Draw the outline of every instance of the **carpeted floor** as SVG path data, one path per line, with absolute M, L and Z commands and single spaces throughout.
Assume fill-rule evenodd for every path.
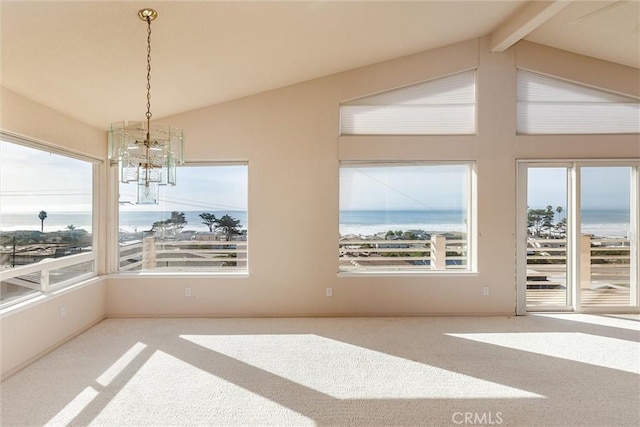
M 317 319 L 108 319 L 1 383 L 2 412 L 0 422 L 4 426 L 76 425 L 124 426 L 166 425 L 272 426 L 442 426 L 471 425 L 532 426 L 640 426 L 640 318 L 568 314 L 549 314 L 520 317 L 339 318 Z

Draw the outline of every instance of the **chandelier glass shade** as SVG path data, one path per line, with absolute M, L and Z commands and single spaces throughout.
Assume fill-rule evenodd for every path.
M 112 123 L 109 130 L 109 158 L 112 164 L 118 164 L 119 181 L 123 183 L 137 183 L 137 204 L 159 204 L 159 187 L 165 185 L 176 185 L 176 167 L 184 163 L 183 150 L 184 135 L 182 130 L 171 126 L 151 123 L 150 99 L 151 43 L 151 21 L 157 17 L 157 13 L 151 9 L 143 9 L 138 12 L 138 16 L 148 24 L 147 50 L 147 104 L 146 121 L 126 121 Z
M 159 200 L 159 186 L 166 185 L 176 185 L 176 170 L 177 166 L 184 163 L 183 152 L 184 135 L 182 130 L 171 126 L 152 123 L 148 125 L 145 121 L 113 122 L 109 131 L 109 157 L 117 162 L 119 171 L 119 180 L 123 183 L 137 183 L 137 204 L 157 204 Z

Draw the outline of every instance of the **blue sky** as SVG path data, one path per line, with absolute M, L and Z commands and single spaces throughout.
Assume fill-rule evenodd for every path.
M 464 207 L 466 203 L 466 190 L 468 175 L 467 165 L 428 166 L 413 165 L 409 166 L 369 167 L 353 165 L 340 169 L 340 210 L 418 210 L 445 209 L 458 210 Z
M 340 169 L 340 208 L 344 210 L 380 210 L 389 209 L 406 210 L 459 209 L 466 203 L 466 165 L 440 166 L 405 166 L 369 167 L 362 165 L 352 165 Z M 92 164 L 2 141 L 0 145 L 0 207 L 4 213 L 35 212 L 42 210 L 53 212 L 90 211 Z M 122 205 L 122 210 L 191 210 L 214 211 L 247 210 L 248 173 L 246 165 L 229 165 L 212 168 L 184 167 L 179 169 L 177 186 L 162 187 L 161 205 Z M 630 167 L 602 168 L 582 168 L 583 208 L 629 208 Z M 566 207 L 566 180 L 564 168 L 531 168 L 529 174 L 529 206 L 536 208 L 549 205 Z M 135 202 L 136 188 L 134 184 L 123 184 L 120 188 L 120 202 Z
M 0 207 L 3 213 L 38 212 L 42 210 L 49 211 L 90 211 L 92 200 L 92 164 L 6 142 L 0 142 Z
M 10 143 L 2 142 L 0 146 L 0 207 L 3 213 L 29 213 L 42 211 L 57 212 L 91 211 L 92 199 L 92 166 L 89 162 L 81 161 Z M 160 210 L 164 211 L 179 210 L 247 210 L 247 165 L 227 165 L 214 168 L 200 167 L 181 167 L 178 172 L 178 185 L 161 187 L 161 205 L 135 205 L 123 204 L 121 210 Z M 120 202 L 130 201 L 135 203 L 136 195 L 136 184 L 121 184 L 120 189 Z
M 629 208 L 630 190 L 630 167 L 582 167 L 581 172 L 581 195 L 582 207 L 586 209 L 621 208 Z M 531 208 L 542 208 L 548 205 L 566 207 L 566 179 L 566 168 L 529 168 L 528 185 L 529 189 L 528 204 Z
M 152 210 L 171 211 L 175 210 L 186 211 L 190 210 L 211 211 L 247 211 L 247 203 L 248 173 L 246 165 L 227 165 L 213 167 L 201 166 L 195 167 L 179 167 L 176 186 L 161 186 L 160 191 L 160 203 L 156 205 L 135 205 L 136 195 L 136 186 L 132 184 L 120 184 L 120 202 L 129 201 L 134 204 L 122 204 L 121 210 L 143 210 L 148 211 Z

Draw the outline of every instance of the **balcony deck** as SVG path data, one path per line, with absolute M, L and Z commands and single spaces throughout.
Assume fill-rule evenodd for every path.
M 622 289 L 601 289 L 603 290 L 583 289 L 580 291 L 582 307 L 615 306 L 630 306 L 630 294 L 629 289 Z M 562 307 L 566 306 L 566 289 L 527 289 L 527 307 L 535 309 L 543 308 Z

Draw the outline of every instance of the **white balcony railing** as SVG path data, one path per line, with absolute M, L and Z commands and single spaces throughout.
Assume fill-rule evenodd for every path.
M 4 269 L 0 273 L 0 305 L 14 304 L 34 295 L 45 293 L 50 290 L 59 289 L 64 287 L 95 276 L 95 252 L 89 252 L 56 258 L 46 259 L 36 263 Z
M 232 241 L 164 240 L 153 237 L 146 237 L 141 241 L 121 242 L 119 259 L 120 271 L 160 270 L 183 271 L 247 271 L 247 241 Z
M 582 235 L 580 243 L 579 253 L 580 261 L 580 278 L 582 288 L 591 288 L 594 281 L 604 284 L 628 286 L 630 275 L 631 251 L 629 238 L 595 238 L 588 235 Z M 548 287 L 566 287 L 566 279 L 567 245 L 566 239 L 555 239 L 529 238 L 527 248 L 527 284 L 529 288 Z
M 340 271 L 414 271 L 435 270 L 439 271 L 452 270 L 468 270 L 467 245 L 467 240 L 461 237 L 451 237 L 443 235 L 433 235 L 428 239 L 405 240 L 367 239 L 345 239 L 339 241 L 339 265 Z

